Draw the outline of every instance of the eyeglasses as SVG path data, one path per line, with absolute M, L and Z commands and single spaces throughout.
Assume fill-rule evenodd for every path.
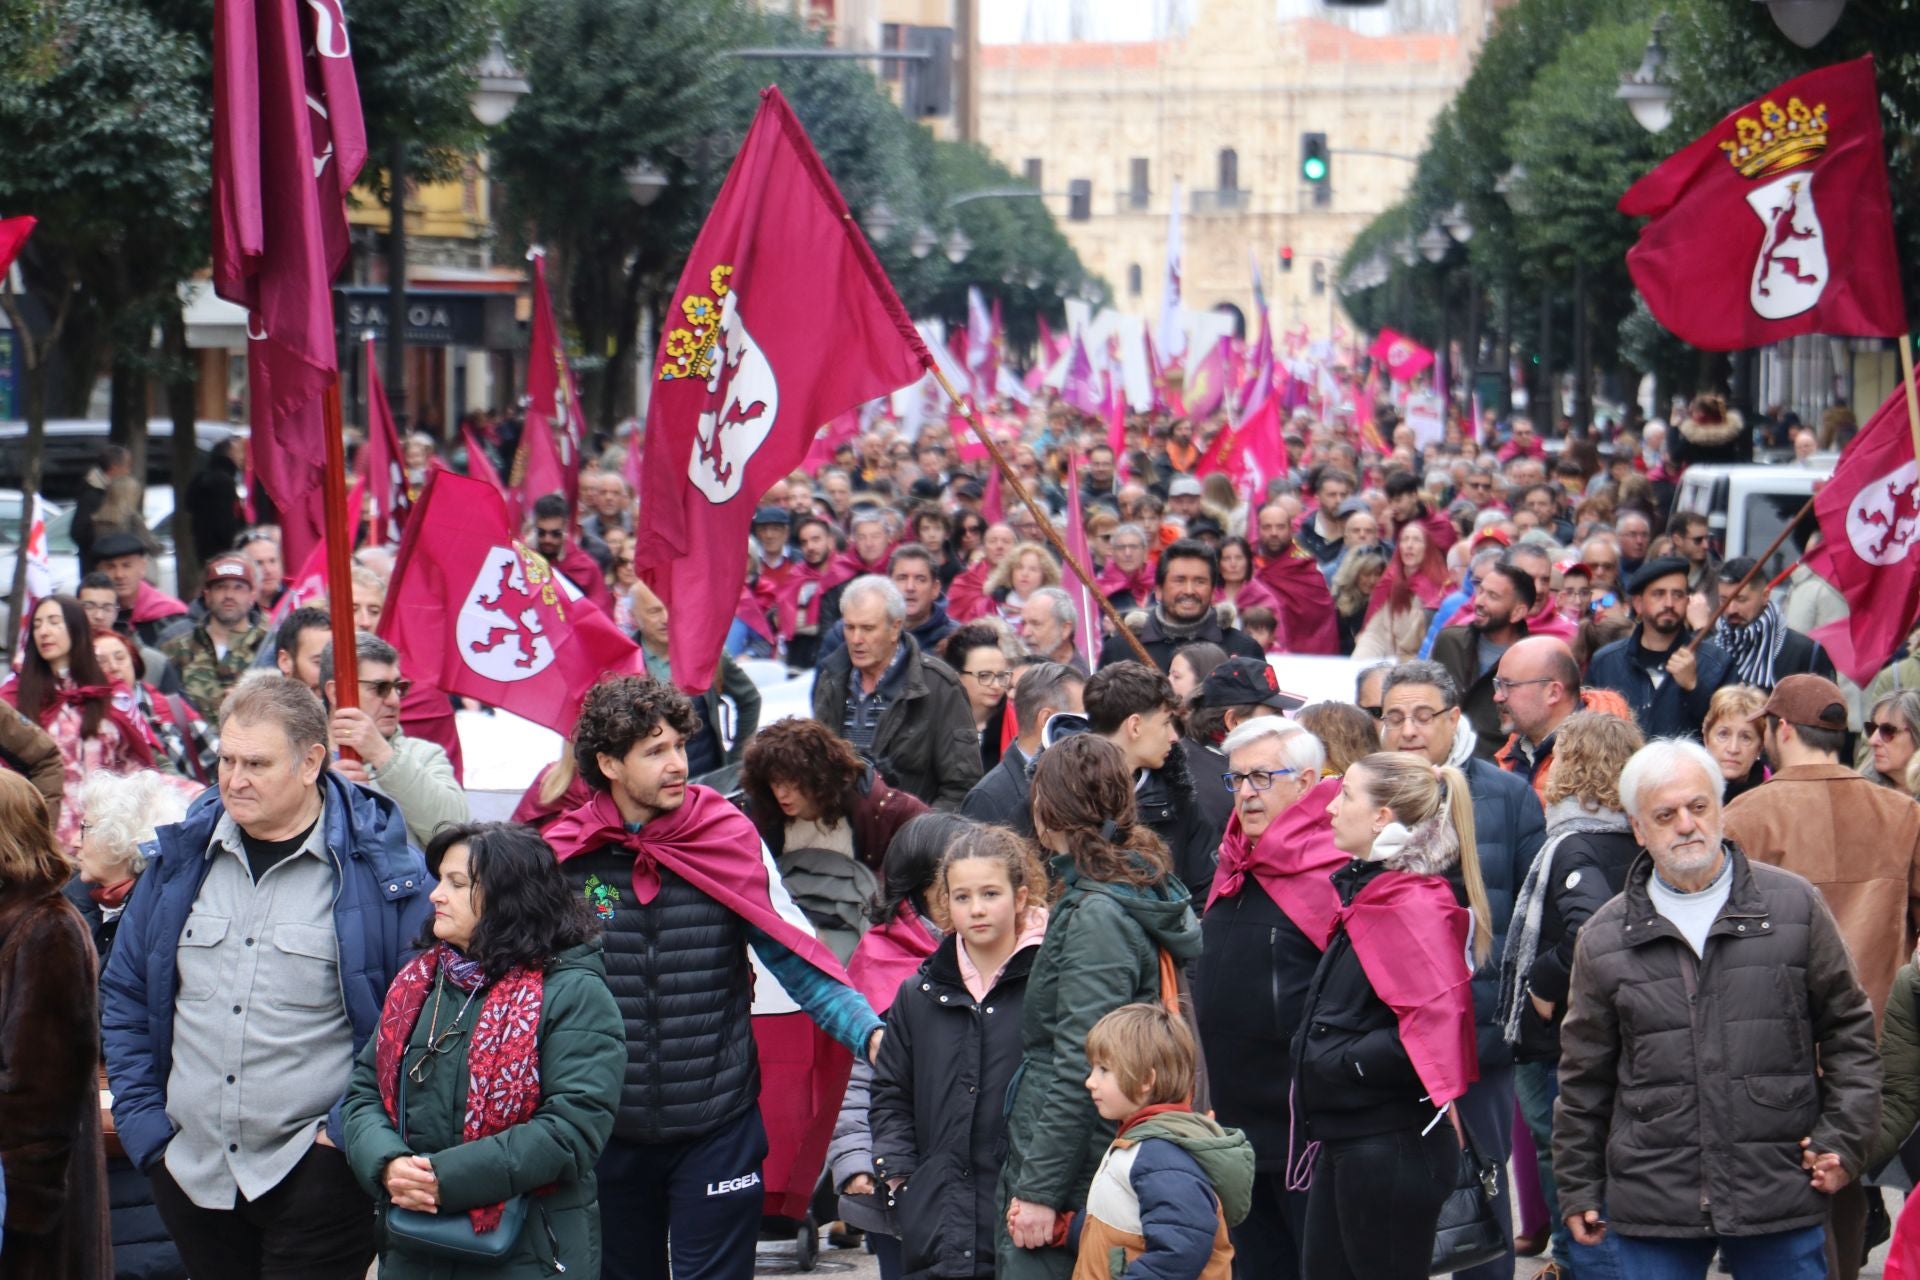
M 1539 678 L 1524 680 L 1510 680 L 1496 676 L 1492 682 L 1494 689 L 1496 693 L 1505 694 L 1514 689 L 1530 685 L 1551 683 L 1555 682 L 1553 678 Z
M 1265 792 L 1269 790 L 1276 779 L 1295 775 L 1300 771 L 1292 769 L 1283 770 L 1256 770 L 1245 772 L 1227 772 L 1219 775 L 1228 794 L 1237 794 L 1242 784 L 1250 785 L 1255 792 Z
M 1388 727 L 1397 729 L 1403 727 L 1410 720 L 1422 728 L 1432 724 L 1434 720 L 1445 713 L 1445 708 L 1418 707 L 1409 712 L 1396 710 L 1382 714 L 1381 721 Z
M 360 683 L 363 690 L 372 692 L 376 700 L 384 701 L 391 696 L 397 695 L 403 699 L 413 687 L 413 682 L 408 678 L 384 680 L 362 680 Z
M 1869 737 L 1890 741 L 1902 734 L 1911 732 L 1905 726 L 1889 722 L 1869 722 L 1865 729 Z
M 82 602 L 81 607 L 84 613 L 90 615 L 117 616 L 118 608 L 117 602 Z
M 1011 688 L 1014 682 L 1014 673 L 1010 671 L 997 672 L 985 671 L 963 671 L 961 674 L 973 679 L 986 688 Z

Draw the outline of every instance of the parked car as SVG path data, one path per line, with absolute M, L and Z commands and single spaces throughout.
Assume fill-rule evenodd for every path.
M 99 454 L 110 438 L 107 421 L 88 419 L 54 419 L 47 422 L 40 491 L 46 498 L 70 503 L 78 496 L 87 471 L 97 465 Z M 147 483 L 149 490 L 172 485 L 172 420 L 167 418 L 152 418 L 148 424 Z M 0 485 L 17 490 L 21 487 L 26 427 L 24 420 L 0 420 Z M 203 462 L 213 445 L 235 434 L 234 425 L 203 420 L 196 423 L 196 437 Z
M 0 489 L 0 650 L 10 650 L 14 629 L 11 616 L 11 590 L 22 534 L 23 495 L 18 488 Z M 161 590 L 177 595 L 178 566 L 172 535 L 174 494 L 170 485 L 150 485 L 143 493 L 143 515 L 161 550 L 150 559 L 149 577 Z M 42 494 L 48 510 L 47 547 L 53 590 L 57 593 L 76 592 L 80 576 L 77 546 L 72 539 L 73 506 L 48 501 Z
M 1815 454 L 1804 464 L 1697 464 L 1684 471 L 1675 501 L 1675 510 L 1706 515 L 1712 541 L 1724 559 L 1760 555 L 1785 525 L 1794 519 L 1817 487 L 1831 475 L 1838 460 L 1837 454 Z M 1817 525 L 1810 512 L 1789 534 L 1761 571 L 1770 578 L 1798 560 Z

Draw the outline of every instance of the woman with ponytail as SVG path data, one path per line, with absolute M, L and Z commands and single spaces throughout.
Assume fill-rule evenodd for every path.
M 1336 846 L 1353 860 L 1332 877 L 1343 906 L 1313 980 L 1294 1047 L 1296 1107 L 1311 1141 L 1288 1155 L 1294 1181 L 1310 1182 L 1302 1273 L 1320 1280 L 1423 1280 L 1428 1275 L 1437 1219 L 1459 1171 L 1459 1139 L 1444 1113 L 1478 1076 L 1470 976 L 1490 952 L 1494 935 L 1477 861 L 1471 798 L 1464 774 L 1408 753 L 1382 752 L 1364 758 L 1349 769 L 1328 809 Z M 1457 864 L 1471 909 L 1458 906 L 1446 875 Z
M 1065 1245 L 1068 1216 L 1084 1207 L 1091 1178 L 1115 1133 L 1115 1124 L 1101 1119 L 1085 1087 L 1087 1033 L 1103 1015 L 1129 1002 L 1162 1002 L 1174 973 L 1200 952 L 1200 931 L 1188 894 L 1171 872 L 1170 856 L 1161 840 L 1138 820 L 1131 774 L 1118 747 L 1101 737 L 1083 733 L 1042 752 L 1033 776 L 1031 798 L 1036 839 L 1052 857 L 1050 868 L 1061 888 L 1027 982 L 1022 1023 L 1022 1059 L 1011 1092 L 1007 1155 L 998 1190 L 1004 1226 L 999 1238 L 997 1275 L 1003 1280 L 1062 1280 L 1073 1271 L 1074 1255 Z

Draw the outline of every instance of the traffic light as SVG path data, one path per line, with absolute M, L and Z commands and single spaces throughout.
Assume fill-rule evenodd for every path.
M 1308 132 L 1301 135 L 1301 155 L 1300 170 L 1302 179 L 1309 184 L 1321 185 L 1328 181 L 1330 174 L 1330 153 L 1325 132 Z
M 1294 251 L 1290 245 L 1281 246 L 1279 253 L 1279 268 L 1284 273 L 1292 271 L 1294 256 Z

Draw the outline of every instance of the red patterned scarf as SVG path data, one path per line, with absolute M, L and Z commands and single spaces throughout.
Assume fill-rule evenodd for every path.
M 472 1142 L 531 1119 L 540 1102 L 538 1034 L 545 982 L 540 970 L 514 969 L 487 989 L 471 1034 L 467 1054 L 469 1078 L 462 1142 Z M 376 1067 L 382 1101 L 388 1118 L 397 1122 L 397 1089 L 407 1044 L 444 962 L 455 985 L 462 958 L 444 943 L 419 954 L 402 969 L 386 996 L 378 1032 Z M 497 1203 L 468 1211 L 475 1233 L 487 1233 L 498 1227 L 504 1206 Z

